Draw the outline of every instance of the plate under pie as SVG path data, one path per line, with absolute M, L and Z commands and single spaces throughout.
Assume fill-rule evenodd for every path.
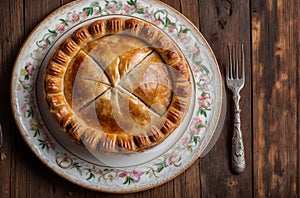
M 61 130 L 69 136 L 70 140 L 93 151 L 108 154 L 139 152 L 149 149 L 159 144 L 169 136 L 175 129 L 179 127 L 185 116 L 189 106 L 191 95 L 191 80 L 189 66 L 183 55 L 172 39 L 167 36 L 164 32 L 150 23 L 133 18 L 110 18 L 108 19 L 101 19 L 78 29 L 61 43 L 50 58 L 47 64 L 44 77 L 44 95 L 48 105 L 49 112 L 52 116 Z

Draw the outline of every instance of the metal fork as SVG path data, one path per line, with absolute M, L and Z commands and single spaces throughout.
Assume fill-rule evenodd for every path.
M 245 79 L 244 56 L 244 47 L 242 43 L 240 47 L 238 44 L 231 46 L 229 43 L 227 47 L 228 55 L 228 64 L 226 68 L 226 81 L 227 87 L 231 90 L 233 94 L 234 108 L 235 113 L 234 116 L 234 125 L 232 141 L 232 154 L 231 158 L 232 166 L 232 170 L 237 174 L 242 173 L 245 169 L 245 163 L 244 148 L 241 129 L 241 125 L 240 114 L 241 110 L 239 106 L 239 102 L 241 97 L 239 93 L 242 88 L 244 87 Z M 243 71 L 239 72 L 240 68 Z

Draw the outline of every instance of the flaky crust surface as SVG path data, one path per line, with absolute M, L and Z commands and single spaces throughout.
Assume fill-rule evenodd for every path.
M 50 112 L 62 130 L 75 142 L 85 146 L 94 151 L 103 153 L 114 154 L 125 152 L 140 152 L 150 148 L 160 143 L 179 126 L 188 110 L 191 93 L 191 83 L 189 67 L 184 57 L 174 42 L 158 28 L 147 22 L 132 18 L 127 19 L 119 18 L 99 20 L 77 30 L 62 43 L 48 62 L 45 77 L 45 97 L 48 103 Z M 122 46 L 123 51 L 112 49 L 117 44 Z

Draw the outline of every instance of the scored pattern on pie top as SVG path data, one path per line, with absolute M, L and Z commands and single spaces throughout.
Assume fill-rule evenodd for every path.
M 72 67 L 68 67 L 64 77 L 64 93 L 67 101 L 74 111 L 77 112 L 82 108 L 88 103 L 106 91 L 110 86 L 109 80 L 103 71 L 87 54 L 80 50 L 77 55 L 75 55 L 73 59 L 69 65 L 72 65 Z
M 100 20 L 76 30 L 73 34 L 62 43 L 56 53 L 50 58 L 45 75 L 45 93 L 51 113 L 55 118 L 60 128 L 76 143 L 83 144 L 93 151 L 108 153 L 119 153 L 125 151 L 142 151 L 158 144 L 179 126 L 188 109 L 191 92 L 190 74 L 188 64 L 180 51 L 170 38 L 152 24 L 136 19 L 126 19 L 115 18 L 111 19 Z M 118 44 L 124 48 L 116 50 L 112 49 Z M 71 97 L 76 95 L 75 100 Z

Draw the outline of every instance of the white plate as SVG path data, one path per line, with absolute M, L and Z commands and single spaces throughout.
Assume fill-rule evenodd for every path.
M 217 127 L 222 107 L 222 81 L 217 62 L 211 49 L 199 31 L 183 16 L 178 12 L 161 2 L 145 0 L 119 0 L 95 1 L 83 0 L 73 2 L 60 8 L 43 20 L 33 31 L 24 44 L 16 60 L 13 73 L 11 86 L 12 108 L 16 122 L 23 137 L 31 149 L 41 161 L 56 173 L 74 183 L 87 188 L 100 191 L 118 193 L 142 191 L 162 184 L 172 179 L 181 173 L 193 163 L 203 152 L 207 147 Z M 151 22 L 168 34 L 178 45 L 186 57 L 191 67 L 195 81 L 194 93 L 195 97 L 184 124 L 161 145 L 145 153 L 127 157 L 115 158 L 101 156 L 101 163 L 71 145 L 66 146 L 67 142 L 60 134 L 55 133 L 48 119 L 41 116 L 40 109 L 43 115 L 43 108 L 39 109 L 37 103 L 36 88 L 42 83 L 38 76 L 39 70 L 43 69 L 43 61 L 62 37 L 72 31 L 73 26 L 79 26 L 102 17 L 112 17 L 117 14 L 123 16 L 133 16 Z M 116 167 L 118 161 L 122 162 Z

